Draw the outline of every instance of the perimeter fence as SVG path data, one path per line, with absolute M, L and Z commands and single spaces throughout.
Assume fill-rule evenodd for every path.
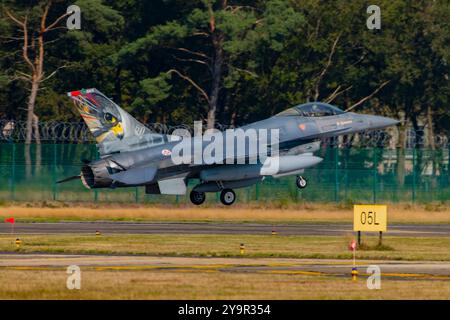
M 412 203 L 445 202 L 450 200 L 449 160 L 449 148 L 440 148 L 436 150 L 416 149 L 358 148 L 324 147 L 315 154 L 325 159 L 322 163 L 305 171 L 304 175 L 309 181 L 308 187 L 302 191 L 296 188 L 294 176 L 277 179 L 267 178 L 263 182 L 251 187 L 236 190 L 239 202 L 270 202 L 285 203 L 306 201 L 313 202 L 362 203 L 407 202 Z M 95 144 L 79 144 L 51 143 L 26 145 L 22 143 L 0 143 L 0 201 L 76 201 L 152 203 L 189 203 L 189 196 L 145 195 L 143 187 L 133 188 L 126 188 L 89 190 L 84 188 L 80 181 L 73 181 L 62 184 L 55 184 L 60 179 L 79 174 L 83 159 L 94 159 L 98 157 Z M 218 194 L 208 194 L 209 201 L 219 201 Z M 190 187 L 194 186 L 196 181 L 191 181 Z

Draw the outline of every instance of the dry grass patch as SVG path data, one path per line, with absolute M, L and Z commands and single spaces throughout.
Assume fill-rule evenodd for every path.
M 65 269 L 48 271 L 28 271 L 0 270 L 0 299 L 234 299 L 238 300 L 245 299 L 450 299 L 450 287 L 448 281 L 398 280 L 382 279 L 382 290 L 367 290 L 365 278 L 361 277 L 359 281 L 353 282 L 348 278 L 337 278 L 325 276 L 315 276 L 272 274 L 212 273 L 199 272 L 191 273 L 185 273 L 162 271 L 94 271 L 82 269 L 81 290 L 67 290 L 66 284 L 67 275 Z
M 282 209 L 273 208 L 262 205 L 239 205 L 232 207 L 221 207 L 166 206 L 162 205 L 155 206 L 92 204 L 72 204 L 68 207 L 41 207 L 37 205 L 29 207 L 17 205 L 3 207 L 0 211 L 0 220 L 12 216 L 16 217 L 19 221 L 49 221 L 72 220 L 105 220 L 128 221 L 223 221 L 238 222 L 247 221 L 264 223 L 285 222 L 341 222 L 351 223 L 353 216 L 352 206 L 346 206 L 326 204 L 311 204 L 291 205 Z M 425 224 L 438 223 L 450 223 L 450 207 L 443 205 L 433 205 L 417 206 L 393 204 L 388 206 L 389 223 L 421 223 Z

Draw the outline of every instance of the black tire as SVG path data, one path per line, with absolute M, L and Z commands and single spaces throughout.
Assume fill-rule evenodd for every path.
M 299 189 L 303 189 L 307 187 L 307 183 L 308 184 L 306 179 L 301 176 L 298 176 L 296 180 L 296 184 Z
M 234 191 L 231 189 L 224 189 L 223 191 L 222 189 L 220 196 L 221 203 L 228 206 L 233 204 L 234 203 L 236 199 L 236 195 Z
M 192 190 L 190 193 L 190 199 L 192 203 L 196 205 L 200 205 L 204 203 L 206 199 L 206 196 L 204 192 L 199 192 Z

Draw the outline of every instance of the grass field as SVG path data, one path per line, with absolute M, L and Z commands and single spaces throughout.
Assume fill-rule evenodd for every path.
M 354 283 L 347 277 L 328 275 L 313 275 L 284 272 L 224 272 L 207 269 L 134 269 L 82 267 L 82 290 L 67 290 L 66 285 L 67 274 L 65 268 L 54 267 L 44 268 L 16 268 L 0 267 L 0 299 L 340 299 L 450 299 L 450 281 L 440 279 L 413 279 L 383 278 L 381 290 L 367 290 L 365 275 Z M 14 235 L 0 235 L 0 252 L 88 254 L 199 257 L 241 257 L 239 248 L 241 243 L 245 244 L 244 258 L 254 258 L 256 265 L 261 258 L 290 258 L 351 259 L 352 255 L 347 246 L 354 234 L 341 236 L 325 236 L 242 235 L 180 234 L 114 235 L 104 234 L 99 236 L 67 234 L 35 235 L 19 235 L 23 245 L 17 250 Z M 47 222 L 67 220 L 158 221 L 175 221 L 285 223 L 351 223 L 353 216 L 352 205 L 306 204 L 276 208 L 266 208 L 256 205 L 237 206 L 233 207 L 150 206 L 78 204 L 53 203 L 3 205 L 0 209 L 0 220 L 14 216 L 18 222 Z M 387 235 L 383 239 L 383 247 L 376 247 L 377 237 L 364 237 L 364 247 L 357 251 L 357 259 L 373 260 L 450 261 L 450 237 L 391 237 Z M 440 224 L 450 223 L 450 208 L 444 204 L 416 205 L 389 205 L 388 214 L 389 223 Z
M 368 290 L 366 284 L 366 277 L 361 277 L 357 282 L 352 282 L 350 278 L 326 276 L 312 276 L 292 274 L 238 273 L 193 272 L 159 271 L 150 270 L 140 271 L 99 271 L 82 269 L 80 290 L 67 290 L 66 285 L 67 275 L 64 268 L 52 270 L 0 270 L 0 299 L 234 299 L 238 300 L 243 299 L 450 299 L 450 286 L 448 281 L 398 280 L 382 279 L 380 290 Z
M 3 220 L 8 217 L 14 216 L 18 221 L 26 221 L 97 220 L 136 221 L 211 221 L 252 222 L 266 223 L 283 222 L 297 223 L 308 222 L 351 223 L 353 216 L 352 205 L 312 204 L 293 205 L 281 208 L 266 207 L 258 205 L 251 205 L 227 207 L 222 207 L 166 206 L 162 205 L 154 206 L 122 205 L 106 204 L 69 204 L 58 202 L 37 203 L 6 205 L 0 208 L 0 219 Z M 410 205 L 393 204 L 388 206 L 388 217 L 389 223 L 415 223 L 419 224 L 450 223 L 450 206 L 444 204 Z
M 24 253 L 38 252 L 51 253 L 92 254 L 122 254 L 164 256 L 198 256 L 227 257 L 240 256 L 239 244 L 244 243 L 246 257 L 324 258 L 335 259 L 351 259 L 352 255 L 348 248 L 348 244 L 352 236 L 329 236 L 325 237 L 313 236 L 229 235 L 194 235 L 153 234 L 149 235 L 104 235 L 100 236 L 90 235 L 21 235 L 22 246 L 18 251 Z M 409 260 L 450 261 L 450 237 L 431 238 L 421 237 L 384 237 L 384 246 L 380 248 L 376 247 L 377 237 L 367 237 L 364 242 L 369 249 L 357 251 L 357 259 L 394 260 Z M 0 235 L 0 252 L 16 252 L 15 237 L 7 235 Z

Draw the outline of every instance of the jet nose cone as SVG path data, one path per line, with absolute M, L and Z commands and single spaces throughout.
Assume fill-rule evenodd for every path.
M 369 128 L 372 129 L 380 129 L 396 125 L 400 122 L 397 120 L 385 117 L 379 116 L 371 116 L 369 120 Z

